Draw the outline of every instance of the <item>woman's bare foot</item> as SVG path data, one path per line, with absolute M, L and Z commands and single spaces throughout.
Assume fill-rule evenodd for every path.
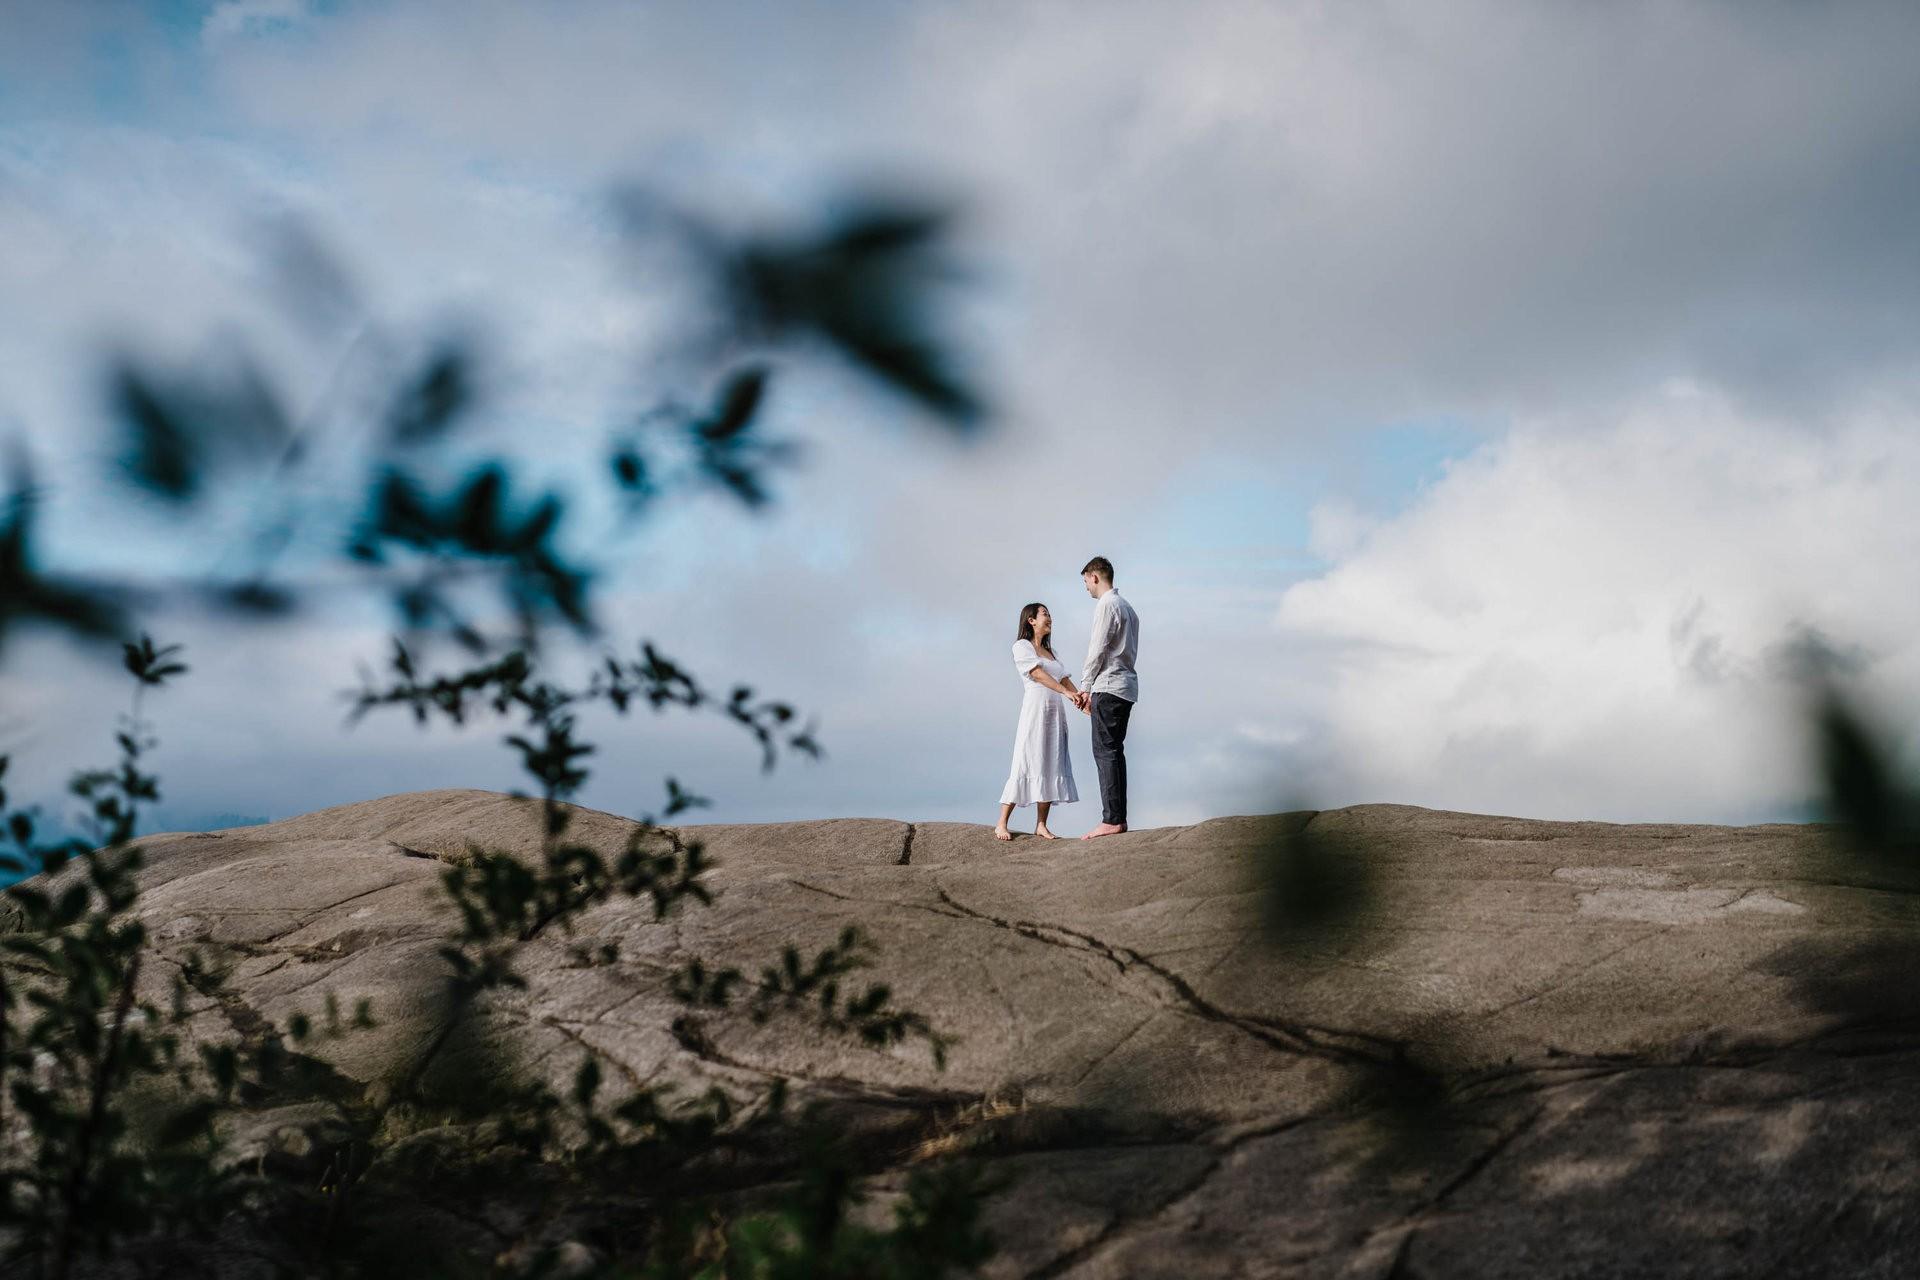
M 1000 826 L 995 829 L 994 834 L 995 838 L 1002 841 L 1011 841 L 1014 835 L 1004 826 Z
M 1038 837 L 1049 840 L 1055 840 L 1059 838 L 1044 825 L 1037 825 L 1034 834 Z
M 1082 839 L 1092 839 L 1126 832 L 1128 828 L 1125 824 L 1112 824 L 1104 822 L 1087 833 L 1083 835 Z

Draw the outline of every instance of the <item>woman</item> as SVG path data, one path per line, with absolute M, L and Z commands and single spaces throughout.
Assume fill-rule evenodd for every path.
M 1043 603 L 1031 603 L 1022 610 L 1012 656 L 1025 686 L 1016 734 L 1011 773 L 1001 798 L 1001 813 L 995 836 L 1002 841 L 1013 839 L 1008 823 L 1014 808 L 1036 803 L 1038 812 L 1035 834 L 1048 840 L 1057 838 L 1046 825 L 1052 804 L 1078 801 L 1068 751 L 1066 707 L 1077 692 L 1064 664 L 1056 658 L 1050 646 L 1051 616 Z

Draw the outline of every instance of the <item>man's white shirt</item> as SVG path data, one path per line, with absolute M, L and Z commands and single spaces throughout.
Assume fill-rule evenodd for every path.
M 1110 590 L 1096 602 L 1091 643 L 1080 686 L 1085 692 L 1112 694 L 1133 703 L 1138 701 L 1138 681 L 1134 665 L 1137 654 L 1139 625 L 1136 613 L 1116 590 Z

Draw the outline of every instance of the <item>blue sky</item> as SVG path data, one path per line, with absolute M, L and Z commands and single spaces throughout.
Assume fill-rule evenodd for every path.
M 1294 3 L 920 4 L 311 3 L 301 0 L 76 6 L 0 1 L 0 421 L 34 446 L 53 482 L 48 546 L 66 566 L 155 570 L 214 560 L 97 479 L 108 448 L 94 381 L 103 352 L 121 345 L 188 368 L 240 340 L 300 398 L 316 396 L 352 333 L 303 334 L 264 299 L 261 228 L 292 218 L 328 243 L 360 283 L 367 322 L 401 334 L 477 322 L 502 363 L 479 439 L 564 480 L 640 393 L 700 391 L 668 356 L 681 299 L 616 254 L 607 193 L 635 178 L 734 225 L 796 220 L 846 185 L 884 174 L 962 197 L 955 333 L 1001 409 L 983 440 L 964 446 L 819 360 L 783 364 L 773 422 L 809 447 L 771 514 L 749 520 L 714 496 L 685 500 L 618 558 L 607 609 L 619 637 L 653 636 L 718 679 L 744 678 L 817 712 L 831 758 L 764 778 L 724 725 L 610 722 L 589 804 L 638 813 L 666 771 L 717 797 L 722 820 L 866 815 L 991 820 L 1020 693 L 1005 648 L 1020 604 L 1048 600 L 1072 638 L 1089 610 L 1074 571 L 1106 553 L 1145 621 L 1135 771 L 1141 822 L 1368 799 L 1546 816 L 1744 821 L 1801 811 L 1806 763 L 1778 653 L 1805 626 L 1857 639 L 1891 719 L 1920 698 L 1919 620 L 1888 573 L 1915 553 L 1913 412 L 1920 333 L 1920 91 L 1904 62 L 1920 20 L 1909 6 Z M 385 652 L 383 614 L 366 606 L 245 639 L 189 616 L 152 621 L 188 646 L 194 678 L 157 700 L 170 813 L 289 813 L 414 787 L 514 783 L 494 734 L 422 734 L 399 722 L 342 732 L 333 692 Z M 112 666 L 41 636 L 0 664 L 0 740 L 45 794 L 107 741 L 123 696 Z

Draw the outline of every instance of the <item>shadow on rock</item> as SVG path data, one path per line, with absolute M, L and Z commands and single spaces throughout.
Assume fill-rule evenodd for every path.
M 1757 966 L 1757 971 L 1789 979 L 1795 997 L 1807 1010 L 1853 1022 L 1913 1022 L 1920 1027 L 1920 988 L 1912 979 L 1920 969 L 1920 938 L 1881 938 L 1840 937 L 1799 941 L 1774 951 Z
M 1315 827 L 1316 811 L 1287 814 L 1290 820 L 1272 840 L 1254 848 L 1249 869 L 1262 939 L 1275 954 L 1284 955 L 1336 946 L 1345 951 L 1368 939 L 1371 908 L 1377 904 L 1376 880 L 1364 842 L 1325 833 Z

